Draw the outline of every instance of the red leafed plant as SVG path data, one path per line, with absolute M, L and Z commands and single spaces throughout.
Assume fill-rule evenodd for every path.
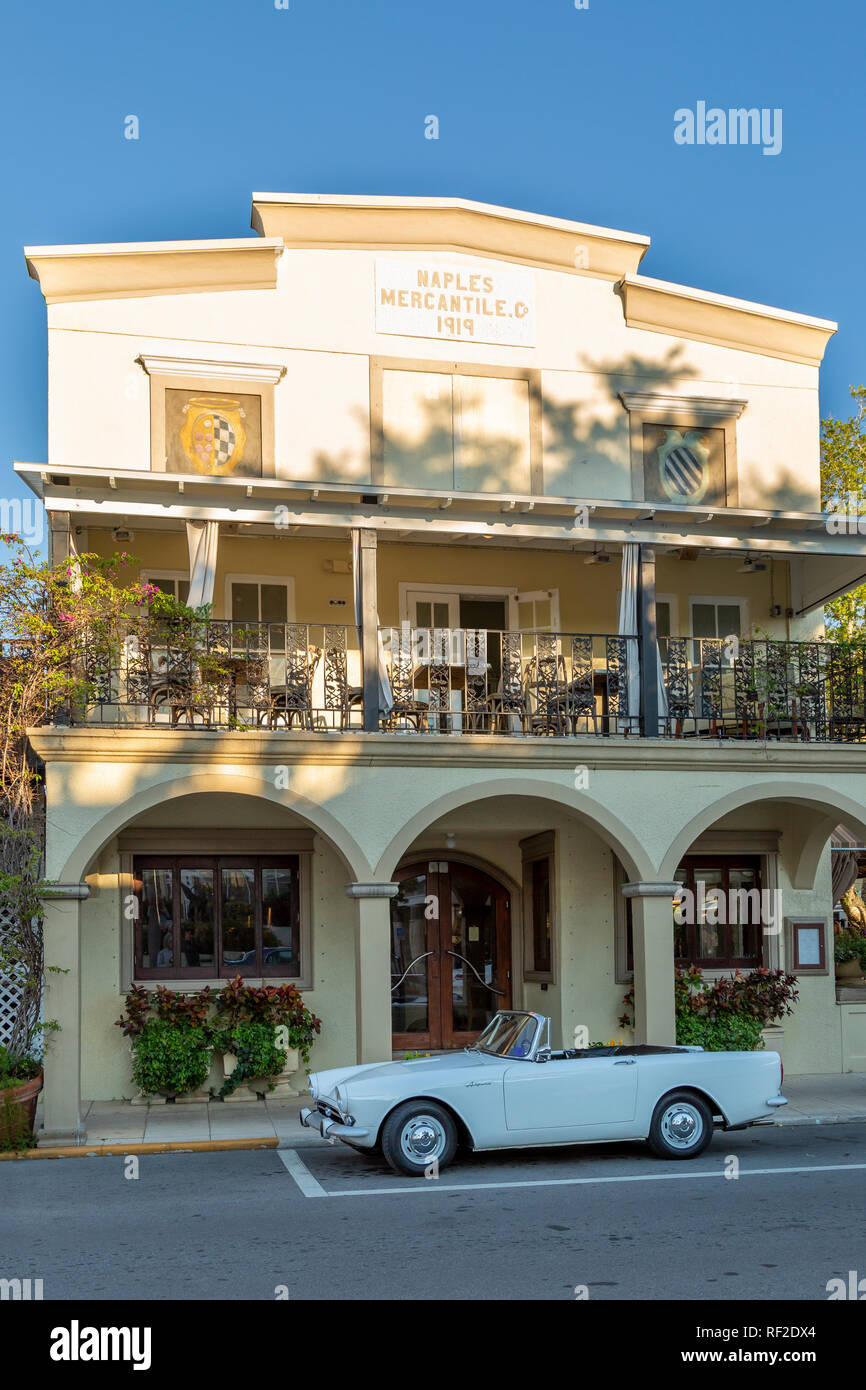
M 223 987 L 214 1000 L 217 1017 L 224 1027 L 232 1028 L 245 1022 L 260 1023 L 276 1026 L 283 1025 L 287 1028 L 289 1046 L 298 1049 L 306 1062 L 313 1039 L 321 1030 L 321 1020 L 308 1009 L 300 992 L 294 984 L 275 986 L 252 986 L 244 984 L 242 976 L 236 976 Z
M 675 971 L 675 1012 L 678 1020 L 686 1016 L 699 1017 L 714 1020 L 724 1017 L 736 1016 L 756 1019 L 764 1026 L 791 1014 L 799 993 L 795 976 L 780 969 L 775 970 L 759 967 L 744 975 L 739 971 L 711 982 L 705 982 L 698 967 L 691 965 L 684 969 L 677 967 Z M 618 1021 L 625 1027 L 633 1027 L 634 992 L 633 988 L 623 997 L 627 1011 Z

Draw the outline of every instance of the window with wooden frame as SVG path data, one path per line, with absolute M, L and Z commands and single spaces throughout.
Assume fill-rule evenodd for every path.
M 684 886 L 684 896 L 673 908 L 674 955 L 678 966 L 695 965 L 702 969 L 754 969 L 764 964 L 764 933 L 761 920 L 762 904 L 762 859 L 760 855 L 698 855 L 685 856 L 673 878 Z M 627 970 L 633 971 L 633 928 L 631 899 L 626 899 Z
M 139 980 L 246 976 L 298 978 L 302 975 L 300 856 L 296 855 L 136 855 L 133 860 L 133 889 L 137 906 L 134 934 L 134 977 Z
M 178 571 L 149 571 L 142 573 L 142 581 L 151 584 L 157 589 L 182 603 L 186 604 L 188 600 L 190 581 L 188 574 L 182 574 Z
M 554 921 L 553 902 L 555 833 L 551 831 L 528 838 L 520 843 L 523 860 L 523 923 L 524 945 L 524 979 L 531 982 L 552 983 L 554 979 Z

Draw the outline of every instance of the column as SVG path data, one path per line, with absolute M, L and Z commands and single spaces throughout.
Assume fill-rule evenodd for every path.
M 635 1038 L 637 1042 L 664 1045 L 675 1043 L 673 898 L 681 886 L 675 883 L 638 881 L 624 884 L 621 891 L 632 902 L 635 1016 Z
M 640 692 L 641 730 L 644 737 L 657 737 L 659 729 L 658 669 L 658 641 L 656 619 L 656 587 L 655 550 L 652 546 L 640 545 L 638 607 L 638 629 L 640 653 Z
M 390 900 L 399 892 L 399 885 L 393 882 L 353 883 L 346 884 L 346 895 L 356 900 L 356 923 L 355 934 L 357 1063 L 390 1061 L 392 1056 L 391 997 L 391 935 Z
M 359 528 L 359 576 L 361 640 L 363 687 L 364 732 L 378 732 L 380 711 L 378 637 L 377 552 L 377 531 L 367 528 Z
M 44 999 L 44 1019 L 56 1021 L 60 1031 L 46 1031 L 43 1103 L 43 1129 L 39 1132 L 38 1143 L 43 1145 L 84 1143 L 87 1137 L 81 1122 L 81 997 L 80 954 L 81 904 L 91 892 L 86 883 L 48 883 L 43 885 Z
M 49 537 L 49 563 L 58 565 L 69 559 L 73 552 L 71 517 L 69 512 L 57 512 L 51 511 L 49 515 L 50 528 Z

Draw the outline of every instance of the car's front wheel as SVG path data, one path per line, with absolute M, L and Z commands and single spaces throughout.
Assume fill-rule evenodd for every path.
M 703 1099 L 689 1092 L 670 1093 L 658 1102 L 653 1115 L 648 1141 L 654 1153 L 660 1157 L 678 1159 L 694 1158 L 703 1152 L 711 1141 L 713 1133 L 713 1119 L 711 1111 Z
M 452 1160 L 456 1151 L 458 1135 L 454 1120 L 446 1109 L 432 1101 L 412 1101 L 399 1106 L 386 1120 L 381 1133 L 381 1148 L 383 1156 L 394 1171 L 413 1176 L 434 1176 Z

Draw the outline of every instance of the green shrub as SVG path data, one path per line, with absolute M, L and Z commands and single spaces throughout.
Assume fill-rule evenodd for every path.
M 866 971 L 866 936 L 851 930 L 843 930 L 835 936 L 834 947 L 834 960 L 838 965 L 857 959 L 862 970 Z
M 275 1030 L 272 1024 L 257 1022 L 241 1022 L 230 1028 L 214 1030 L 212 1036 L 214 1049 L 225 1054 L 233 1054 L 237 1059 L 237 1065 L 231 1075 L 227 1077 L 217 1094 L 223 1098 L 230 1094 L 239 1086 L 250 1080 L 268 1078 L 281 1072 L 287 1060 L 287 1051 L 276 1044 Z
M 26 1108 L 13 1100 L 11 1093 L 13 1089 L 38 1076 L 41 1065 L 38 1060 L 12 1052 L 0 1044 L 0 1152 L 22 1152 L 28 1149 L 33 1142 L 32 1133 Z
M 181 1027 L 166 1020 L 156 1019 L 146 1022 L 132 1040 L 133 1078 L 143 1094 L 150 1095 L 163 1091 L 179 1095 L 193 1091 L 204 1084 L 210 1067 L 211 1046 L 205 1028 L 193 1026 Z
M 7 1047 L 0 1045 L 0 1090 L 17 1086 L 36 1077 L 39 1073 L 42 1064 L 36 1059 L 11 1052 Z
M 752 1051 L 762 1048 L 761 1032 L 762 1024 L 760 1019 L 744 1015 L 727 1015 L 712 1019 L 694 1014 L 680 1014 L 676 1021 L 676 1042 L 680 1045 L 698 1045 L 709 1051 Z
M 760 1034 L 763 1027 L 792 1014 L 799 993 L 795 976 L 780 969 L 771 970 L 760 966 L 744 976 L 739 970 L 710 982 L 705 981 L 697 967 L 690 965 L 684 969 L 675 966 L 674 988 L 676 1040 L 679 1045 L 698 1045 L 710 1051 L 739 1050 L 758 1050 L 761 1046 Z M 618 1020 L 625 1026 L 634 1027 L 634 988 L 623 997 L 628 1011 Z

